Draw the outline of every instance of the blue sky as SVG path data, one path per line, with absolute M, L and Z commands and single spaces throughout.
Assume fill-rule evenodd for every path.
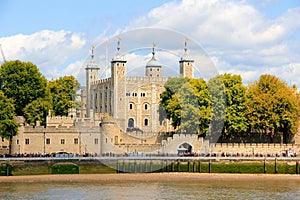
M 89 0 L 85 1 L 57 0 L 46 0 L 42 1 L 36 0 L 0 0 L 0 43 L 8 60 L 19 59 L 25 61 L 32 61 L 48 79 L 70 74 L 75 75 L 85 63 L 92 44 L 98 44 L 122 31 L 131 30 L 142 27 L 151 27 L 168 29 L 180 32 L 197 42 L 203 47 L 213 62 L 219 73 L 226 73 L 240 74 L 245 83 L 257 80 L 261 74 L 268 73 L 279 76 L 289 84 L 297 84 L 300 88 L 300 19 L 300 0 L 227 0 L 178 0 L 174 1 L 168 0 L 127 0 L 121 1 L 115 0 L 105 1 Z M 135 54 L 127 56 L 137 58 L 131 63 L 146 62 L 150 55 L 144 57 Z M 160 60 L 167 60 L 167 55 Z

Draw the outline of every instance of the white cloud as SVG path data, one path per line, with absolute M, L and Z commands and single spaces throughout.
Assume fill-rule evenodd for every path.
M 28 35 L 20 34 L 8 37 L 4 37 L 0 38 L 0 42 L 4 51 L 7 60 L 17 60 L 28 61 L 32 62 L 38 66 L 43 75 L 50 79 L 51 78 L 56 78 L 59 76 L 67 74 L 73 74 L 73 71 L 69 67 L 65 68 L 70 62 L 74 62 L 73 66 L 74 65 L 79 65 L 77 60 L 85 56 L 87 51 L 85 48 L 87 43 L 85 38 L 83 34 L 77 33 L 73 33 L 61 30 L 61 31 L 44 30 Z M 72 65 L 68 66 L 71 67 Z
M 262 73 L 273 73 L 288 82 L 295 82 L 300 87 L 299 74 L 295 73 L 281 72 L 288 66 L 299 66 L 300 60 L 299 54 L 300 50 L 299 34 L 300 24 L 300 7 L 293 8 L 288 10 L 279 17 L 272 19 L 268 18 L 247 1 L 236 1 L 214 0 L 210 1 L 185 0 L 178 2 L 172 2 L 154 9 L 144 16 L 132 22 L 126 29 L 137 27 L 152 27 L 172 29 L 182 32 L 197 41 L 203 46 L 214 61 L 220 72 L 234 73 L 235 72 L 242 75 L 246 82 L 257 80 Z M 271 3 L 268 0 L 265 6 Z

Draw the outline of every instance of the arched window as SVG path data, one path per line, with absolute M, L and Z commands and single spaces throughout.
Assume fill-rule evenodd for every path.
M 129 109 L 132 110 L 133 108 L 133 103 L 129 103 Z
M 133 118 L 129 118 L 128 121 L 128 127 L 134 127 L 134 119 Z
M 149 121 L 146 117 L 146 119 L 144 119 L 144 126 L 148 126 L 149 125 Z
M 148 110 L 148 104 L 144 104 L 144 109 L 147 110 Z

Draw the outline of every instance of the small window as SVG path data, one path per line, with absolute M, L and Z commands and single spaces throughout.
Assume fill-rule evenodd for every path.
M 133 104 L 131 102 L 129 105 L 129 109 L 132 110 L 133 108 Z
M 26 140 L 25 138 L 25 143 L 26 145 L 30 144 L 30 142 L 28 138 Z
M 46 140 L 46 144 L 50 144 L 50 138 L 47 138 Z
M 74 144 L 78 144 L 78 138 L 74 138 Z
M 150 71 L 152 71 L 152 68 L 150 68 Z
M 148 119 L 144 119 L 144 126 L 148 126 L 149 122 Z
M 94 144 L 98 144 L 98 138 L 95 138 L 94 140 Z
M 65 144 L 65 139 L 61 139 L 61 144 Z
M 158 73 L 157 76 L 158 77 L 159 77 Z
M 157 68 L 157 71 L 159 71 L 159 68 Z
M 105 142 L 106 140 L 106 144 L 108 142 L 108 138 L 106 138 Z
M 19 139 L 17 139 L 16 142 L 17 145 L 19 145 Z
M 147 110 L 148 110 L 148 104 L 144 104 L 144 109 Z

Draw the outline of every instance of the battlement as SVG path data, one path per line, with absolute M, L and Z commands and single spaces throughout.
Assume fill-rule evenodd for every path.
M 103 78 L 105 79 L 101 79 L 91 82 L 91 85 L 96 85 L 105 83 L 109 83 L 111 80 L 111 78 Z
M 64 133 L 71 134 L 75 132 L 77 132 L 77 130 L 75 126 L 46 126 L 48 127 L 40 126 L 25 126 L 24 129 L 24 134 L 29 134 L 33 133 L 37 134 L 54 133 L 61 134 L 59 133 Z
M 127 77 L 127 83 L 130 82 L 142 82 L 146 83 L 157 82 L 161 83 L 162 82 L 166 82 L 168 79 L 168 77 L 149 77 L 151 76 L 147 77 L 139 77 L 129 76 L 131 77 Z
M 52 126 L 56 127 L 61 126 L 73 126 L 74 124 L 74 120 L 73 116 L 47 116 L 46 120 L 46 124 L 47 128 L 49 126 L 51 127 Z

